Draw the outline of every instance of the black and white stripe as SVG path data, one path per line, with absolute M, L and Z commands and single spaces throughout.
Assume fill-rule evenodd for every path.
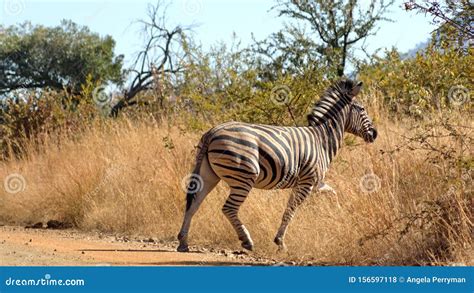
M 244 248 L 253 250 L 253 243 L 249 233 L 238 217 L 239 208 L 252 188 L 265 189 L 279 189 L 294 188 L 275 239 L 280 249 L 284 248 L 284 238 L 287 228 L 297 208 L 311 192 L 314 186 L 324 186 L 323 180 L 330 163 L 342 145 L 344 133 L 349 132 L 361 137 L 367 142 L 373 142 L 377 135 L 371 120 L 362 106 L 353 100 L 360 90 L 362 84 L 347 80 L 343 80 L 330 87 L 315 105 L 308 117 L 309 127 L 288 127 L 252 124 L 237 122 L 229 122 L 213 128 L 203 135 L 199 144 L 195 167 L 193 174 L 201 176 L 203 184 L 202 189 L 196 192 L 188 192 L 186 212 L 181 230 L 178 236 L 180 243 L 177 251 L 188 251 L 187 237 L 192 218 L 205 197 L 221 179 L 230 186 L 230 194 L 225 203 L 222 210 L 233 226 Z

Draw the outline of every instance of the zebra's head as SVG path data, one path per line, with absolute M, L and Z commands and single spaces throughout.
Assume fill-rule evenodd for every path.
M 373 124 L 364 107 L 356 101 L 352 101 L 350 105 L 348 117 L 346 121 L 346 125 L 345 130 L 346 131 L 362 138 L 369 143 L 373 143 L 377 137 L 377 131 Z
M 374 142 L 377 136 L 377 131 L 363 106 L 354 100 L 354 99 L 359 93 L 362 87 L 362 82 L 356 82 L 349 79 L 341 80 L 330 88 L 330 91 L 337 93 L 336 95 L 339 97 L 339 101 L 345 101 L 348 105 L 347 119 L 346 120 L 344 130 L 359 137 L 363 138 L 366 142 L 370 143 Z
M 359 93 L 362 87 L 362 82 L 358 82 L 348 79 L 341 79 L 326 90 L 321 98 L 314 106 L 310 114 L 307 116 L 309 125 L 317 127 L 317 126 L 325 123 L 329 120 L 336 121 L 340 126 L 345 128 L 342 130 L 351 133 L 362 138 L 367 142 L 374 142 L 377 136 L 377 131 L 363 106 L 356 102 L 354 99 Z

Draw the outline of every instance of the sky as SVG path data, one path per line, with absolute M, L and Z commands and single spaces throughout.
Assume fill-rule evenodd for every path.
M 0 23 L 7 26 L 21 23 L 25 21 L 48 26 L 57 26 L 62 19 L 69 19 L 81 25 L 86 25 L 94 32 L 104 35 L 111 35 L 116 41 L 115 54 L 125 54 L 125 63 L 130 62 L 143 43 L 143 39 L 140 33 L 140 27 L 136 20 L 146 18 L 147 6 L 155 1 L 149 0 L 120 0 L 116 1 L 68 0 L 43 1 L 39 0 L 0 0 Z M 270 34 L 279 30 L 287 20 L 277 17 L 277 12 L 270 9 L 275 5 L 275 0 L 169 0 L 167 21 L 170 27 L 177 24 L 194 26 L 194 38 L 207 48 L 219 42 L 231 42 L 233 33 L 242 41 L 242 45 L 250 44 L 252 32 L 259 41 Z M 370 37 L 366 43 L 371 53 L 379 48 L 390 48 L 395 47 L 402 52 L 406 52 L 427 40 L 434 27 L 430 23 L 430 18 L 421 14 L 404 11 L 401 7 L 404 0 L 397 0 L 387 15 L 394 22 L 383 22 L 379 24 L 380 28 L 376 36 Z M 360 0 L 365 3 L 369 0 Z

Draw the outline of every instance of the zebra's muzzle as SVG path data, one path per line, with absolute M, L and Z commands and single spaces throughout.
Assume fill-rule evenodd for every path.
M 378 133 L 376 129 L 374 128 L 370 128 L 366 136 L 366 142 L 373 143 L 377 137 Z

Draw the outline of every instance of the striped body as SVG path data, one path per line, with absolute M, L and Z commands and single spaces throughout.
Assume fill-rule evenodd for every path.
M 203 135 L 199 144 L 195 167 L 192 174 L 200 178 L 202 185 L 199 189 L 188 187 L 186 212 L 182 227 L 178 237 L 180 244 L 177 251 L 188 251 L 187 236 L 192 217 L 205 197 L 221 179 L 230 186 L 230 194 L 222 209 L 234 228 L 245 249 L 253 250 L 253 242 L 248 231 L 238 217 L 239 208 L 252 188 L 265 189 L 279 189 L 294 188 L 275 239 L 280 249 L 284 248 L 283 239 L 289 224 L 297 208 L 311 192 L 315 186 L 333 190 L 322 182 L 332 160 L 342 145 L 344 133 L 349 132 L 361 137 L 368 142 L 373 142 L 377 135 L 376 131 L 362 106 L 353 101 L 353 97 L 359 92 L 362 83 L 356 84 L 351 81 L 341 81 L 329 89 L 313 109 L 308 118 L 310 126 L 302 127 L 289 127 L 230 122 L 216 126 Z
M 302 183 L 302 180 L 308 180 L 311 184 L 322 179 L 329 166 L 331 156 L 327 155 L 328 144 L 324 140 L 324 135 L 313 127 L 285 127 L 265 125 L 259 125 L 236 122 L 231 122 L 219 126 L 210 130 L 211 138 L 203 137 L 209 140 L 207 154 L 210 165 L 217 175 L 231 186 L 240 186 L 245 188 L 274 189 L 280 189 L 291 188 Z M 315 145 L 322 146 L 314 149 Z M 340 146 L 340 142 L 335 144 Z

